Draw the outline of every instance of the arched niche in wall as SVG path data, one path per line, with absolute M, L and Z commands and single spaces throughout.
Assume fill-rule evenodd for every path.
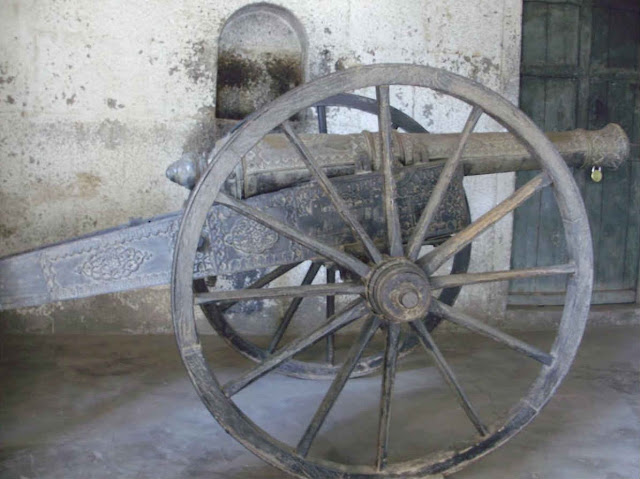
M 265 3 L 259 3 L 246 6 L 236 11 L 226 22 L 219 37 L 218 54 L 216 104 L 216 117 L 223 119 L 242 119 L 261 106 L 296 86 L 304 82 L 307 53 L 307 39 L 302 25 L 292 13 L 281 7 Z

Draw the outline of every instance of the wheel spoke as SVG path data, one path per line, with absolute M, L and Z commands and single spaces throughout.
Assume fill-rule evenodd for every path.
M 223 193 L 219 193 L 216 201 L 245 216 L 320 254 L 321 255 L 332 260 L 362 277 L 368 275 L 370 268 L 366 264 L 336 248 L 323 243 L 300 231 L 286 224 L 272 216 L 257 209 L 244 202 L 231 197 Z
M 389 85 L 375 87 L 378 104 L 378 121 L 382 152 L 381 163 L 384 180 L 384 206 L 389 245 L 389 254 L 392 256 L 403 256 L 403 251 L 402 240 L 397 201 L 397 194 L 395 180 L 393 174 L 392 164 L 393 158 L 392 153 L 391 132 L 392 128 L 390 108 Z
M 324 134 L 328 133 L 327 125 L 326 112 L 326 107 L 327 106 L 323 105 L 316 106 L 319 133 Z
M 473 331 L 486 336 L 516 351 L 524 354 L 532 358 L 541 363 L 550 366 L 553 362 L 554 358 L 551 354 L 546 353 L 535 347 L 528 344 L 478 320 L 469 315 L 458 310 L 450 307 L 439 301 L 432 301 L 430 311 L 435 314 L 449 321 Z
M 479 273 L 471 273 L 457 274 L 434 276 L 430 278 L 430 285 L 433 290 L 449 288 L 488 282 L 505 281 L 517 279 L 564 274 L 572 274 L 576 272 L 575 264 L 571 263 L 540 267 Z
M 298 353 L 309 347 L 327 335 L 332 333 L 361 317 L 367 312 L 367 308 L 362 299 L 356 299 L 339 312 L 334 315 L 327 323 L 322 325 L 306 336 L 293 341 L 288 344 L 276 353 L 268 357 L 261 363 L 237 379 L 230 381 L 223 387 L 223 391 L 229 398 L 240 391 L 256 380 L 286 361 Z
M 362 242 L 369 256 L 374 262 L 378 263 L 382 261 L 382 256 L 369 235 L 340 195 L 332 183 L 301 139 L 293 129 L 288 121 L 282 124 L 283 131 L 294 146 L 307 167 L 331 201 L 338 213 L 351 229 L 356 237 Z
M 297 452 L 303 456 L 307 455 L 312 443 L 346 383 L 357 364 L 364 350 L 372 337 L 380 325 L 380 321 L 376 316 L 368 315 L 357 340 L 353 343 L 343 364 L 334 379 L 329 389 L 325 395 L 313 418 L 302 437 L 297 446 Z
M 424 348 L 434 360 L 438 368 L 446 381 L 455 394 L 457 399 L 467 416 L 473 424 L 477 431 L 483 436 L 487 434 L 487 429 L 482 423 L 453 372 L 422 321 L 418 320 L 410 323 L 412 328 L 417 334 Z
M 472 110 L 465 124 L 456 149 L 451 157 L 447 160 L 435 186 L 410 239 L 408 246 L 407 255 L 409 259 L 415 261 L 418 257 L 421 247 L 433 218 L 443 199 L 448 189 L 454 174 L 460 163 L 460 160 L 468 139 L 483 112 L 481 108 L 475 106 Z
M 334 336 L 329 334 L 326 339 L 327 342 L 326 347 L 326 361 L 330 364 L 334 364 L 335 357 L 335 353 Z M 335 311 L 335 296 L 326 296 L 326 318 L 328 319 L 334 315 Z M 333 265 L 326 268 L 327 284 L 334 284 L 336 275 L 336 269 Z
M 247 287 L 247 289 L 255 289 L 262 288 L 276 279 L 282 276 L 292 269 L 299 265 L 301 263 L 293 263 L 291 264 L 283 265 L 279 266 L 263 276 Z M 237 301 L 226 301 L 218 304 L 218 308 L 221 313 L 231 308 L 233 305 L 237 304 Z
M 273 336 L 267 349 L 268 354 L 273 352 L 277 347 L 285 333 L 294 315 L 302 301 L 304 298 L 299 296 L 294 298 L 291 302 L 279 324 Z M 313 262 L 310 266 L 302 282 L 302 286 L 310 285 L 316 277 L 321 265 L 319 262 Z M 329 296 L 333 298 L 335 296 Z
M 266 299 L 284 297 L 297 297 L 347 295 L 357 295 L 365 293 L 365 288 L 361 283 L 355 282 L 348 282 L 337 284 L 326 284 L 271 288 L 249 289 L 221 291 L 214 291 L 194 294 L 194 305 L 202 304 L 217 301 L 236 301 Z
M 430 276 L 452 256 L 463 248 L 481 233 L 512 211 L 542 188 L 549 185 L 551 182 L 550 178 L 545 173 L 541 173 L 528 182 L 499 204 L 439 246 L 420 258 L 417 262 Z
M 318 105 L 316 109 L 318 121 L 318 129 L 320 134 L 328 134 L 326 111 L 326 105 Z M 329 364 L 334 364 L 335 351 L 334 344 L 334 335 L 328 335 L 326 339 L 326 359 Z M 326 319 L 330 318 L 335 312 L 335 296 L 327 296 L 326 301 Z M 327 283 L 330 284 L 335 282 L 335 267 L 332 266 L 327 268 L 326 272 L 327 278 Z
M 386 467 L 388 452 L 389 435 L 391 412 L 391 397 L 396 373 L 400 334 L 400 325 L 393 323 L 389 323 L 387 330 L 387 338 L 385 352 L 380 407 L 376 460 L 376 467 L 378 471 Z

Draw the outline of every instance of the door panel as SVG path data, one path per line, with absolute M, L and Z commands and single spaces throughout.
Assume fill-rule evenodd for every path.
M 640 122 L 639 63 L 640 47 L 640 3 L 635 0 L 562 1 L 556 0 L 525 1 L 523 13 L 523 33 L 520 107 L 545 131 L 558 131 L 579 128 L 598 129 L 610 122 L 617 122 L 624 128 L 633 144 L 631 158 L 617 171 L 605 170 L 601 184 L 590 180 L 590 171 L 574 170 L 574 176 L 584 197 L 592 231 L 595 261 L 594 303 L 637 302 L 637 291 L 640 244 L 640 172 L 638 153 Z M 512 268 L 541 266 L 561 262 L 566 258 L 565 245 L 558 213 L 550 190 L 544 190 L 515 212 L 512 258 Z M 511 282 L 509 304 L 558 304 L 566 285 L 566 278 L 545 277 Z M 515 186 L 520 187 L 536 172 L 519 172 Z

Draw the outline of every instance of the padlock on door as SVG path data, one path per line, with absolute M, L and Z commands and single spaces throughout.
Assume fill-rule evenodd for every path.
M 603 175 L 602 171 L 602 167 L 598 166 L 593 166 L 591 170 L 591 178 L 594 182 L 598 183 L 602 181 Z

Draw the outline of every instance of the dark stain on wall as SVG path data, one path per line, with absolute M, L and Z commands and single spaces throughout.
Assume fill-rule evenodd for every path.
M 120 109 L 124 108 L 124 105 L 118 102 L 116 99 L 112 98 L 107 98 L 106 101 L 108 107 L 112 109 Z
M 217 83 L 218 91 L 226 87 L 249 88 L 254 83 L 258 81 L 263 74 L 263 69 L 258 62 L 244 57 L 239 54 L 232 52 L 221 52 L 218 61 Z
M 6 225 L 0 224 L 0 238 L 4 239 L 8 238 L 17 232 L 17 228 L 13 227 L 10 227 Z
M 183 153 L 189 154 L 198 158 L 206 157 L 215 144 L 217 127 L 215 115 L 215 111 L 213 107 L 203 107 L 199 109 L 195 119 L 195 125 L 189 132 L 183 147 Z
M 217 98 L 217 117 L 225 119 L 242 119 L 263 105 L 302 83 L 303 71 L 300 57 L 289 54 L 265 53 L 250 57 L 234 51 L 221 51 L 218 58 L 216 100 Z
M 128 135 L 129 133 L 125 125 L 117 120 L 111 120 L 107 119 L 102 122 L 98 128 L 97 132 L 97 136 L 107 149 L 114 150 L 123 144 L 124 140 Z
M 295 58 L 290 56 L 284 56 L 271 58 L 266 63 L 266 69 L 267 73 L 271 79 L 271 91 L 276 97 L 281 95 L 301 84 L 302 80 L 302 72 L 299 58 Z
M 211 45 L 203 40 L 188 41 L 190 51 L 188 55 L 180 60 L 186 74 L 193 83 L 198 83 L 202 81 L 206 82 L 212 79 L 215 66 L 213 63 L 214 56 Z

